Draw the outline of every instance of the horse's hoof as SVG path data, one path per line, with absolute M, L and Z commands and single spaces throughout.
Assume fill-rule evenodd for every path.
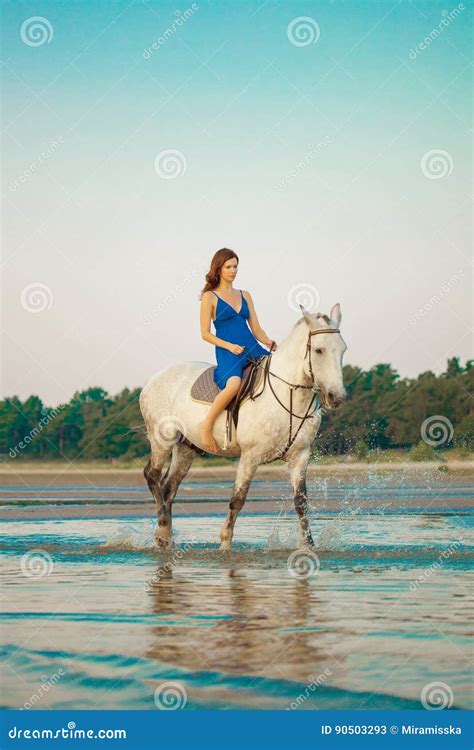
M 159 533 L 155 533 L 155 543 L 157 547 L 158 548 L 162 550 L 166 550 L 170 548 L 172 544 L 172 540 L 168 537 L 161 536 Z

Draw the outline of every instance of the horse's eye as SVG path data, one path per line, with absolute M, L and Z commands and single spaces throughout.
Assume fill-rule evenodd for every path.
M 318 354 L 322 354 L 323 352 L 323 350 L 319 348 L 314 350 L 316 351 L 315 352 Z

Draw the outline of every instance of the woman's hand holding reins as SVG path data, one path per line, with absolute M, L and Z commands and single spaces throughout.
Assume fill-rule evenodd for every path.
M 235 344 L 229 344 L 228 350 L 232 353 L 236 355 L 240 355 L 246 349 L 244 348 L 246 347 Z

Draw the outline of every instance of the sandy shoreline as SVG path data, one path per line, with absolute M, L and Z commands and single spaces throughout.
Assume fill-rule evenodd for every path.
M 0 487 L 36 484 L 40 485 L 44 483 L 50 486 L 86 483 L 100 485 L 109 484 L 126 485 L 141 485 L 144 481 L 142 468 L 131 468 L 123 469 L 59 464 L 57 468 L 51 465 L 41 468 L 30 465 L 23 467 L 19 465 L 5 465 L 0 468 Z M 440 466 L 447 467 L 447 474 L 453 473 L 467 477 L 474 477 L 474 461 L 452 460 L 442 464 L 438 462 L 386 462 L 368 463 L 364 462 L 312 464 L 308 467 L 308 479 L 338 475 L 372 475 L 376 473 L 404 472 L 408 475 L 432 474 L 438 478 L 443 472 L 438 470 Z M 191 467 L 185 481 L 208 481 L 231 480 L 235 477 L 237 462 L 228 465 Z M 287 466 L 280 464 L 260 465 L 254 477 L 258 479 L 288 479 Z
M 130 505 L 124 504 L 118 506 L 113 504 L 73 506 L 29 506 L 22 508 L 8 507 L 0 509 L 0 520 L 15 520 L 19 521 L 57 519 L 145 518 L 156 519 L 156 507 L 151 499 L 148 503 Z M 228 510 L 229 500 L 220 500 L 211 502 L 183 501 L 176 499 L 173 505 L 173 518 L 201 515 L 206 516 L 218 514 L 224 517 Z M 295 513 L 293 499 L 260 501 L 248 498 L 242 512 L 243 515 L 250 513 Z M 397 513 L 404 513 L 406 509 L 434 514 L 438 512 L 446 512 L 447 504 L 446 499 L 440 498 L 430 504 L 430 508 L 425 508 L 422 503 L 411 500 L 404 502 L 402 508 L 400 503 L 394 503 L 392 508 L 388 507 L 391 503 L 385 503 L 383 515 L 393 515 L 393 523 L 397 523 Z M 320 515 L 333 515 L 340 518 L 353 517 L 341 504 L 340 499 L 312 499 L 311 517 L 316 518 Z M 449 511 L 469 511 L 473 502 L 466 498 L 458 498 L 449 507 Z M 381 513 L 371 505 L 365 508 L 361 508 L 356 515 L 374 512 Z
M 308 472 L 309 497 L 317 513 L 348 513 L 348 498 L 353 497 L 352 512 L 363 513 L 380 510 L 381 501 L 386 514 L 418 509 L 426 511 L 467 510 L 473 506 L 472 493 L 465 489 L 474 485 L 474 462 L 453 460 L 446 464 L 448 471 L 439 471 L 439 462 L 420 462 L 312 464 Z M 145 482 L 142 471 L 137 469 L 105 469 L 101 467 L 61 465 L 38 468 L 31 465 L 0 470 L 0 519 L 36 520 L 52 518 L 93 518 L 156 517 L 156 508 Z M 237 464 L 215 466 L 197 466 L 192 468 L 180 487 L 174 506 L 174 515 L 224 514 L 227 510 Z M 244 512 L 261 513 L 294 511 L 292 492 L 286 466 L 273 464 L 259 467 L 255 479 L 261 483 L 251 485 Z M 351 491 L 356 485 L 368 488 L 369 496 L 352 496 Z M 370 488 L 380 489 L 387 488 L 387 493 L 371 494 Z M 398 488 L 403 491 L 390 494 L 390 488 Z M 419 488 L 411 493 L 410 485 Z M 451 496 L 443 496 L 446 489 Z

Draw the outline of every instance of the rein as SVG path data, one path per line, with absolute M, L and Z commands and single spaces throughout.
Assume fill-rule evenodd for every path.
M 311 337 L 318 334 L 325 333 L 335 333 L 340 332 L 340 328 L 323 328 L 313 331 L 309 331 L 307 340 L 305 358 L 309 358 L 309 367 L 312 381 L 312 385 L 296 384 L 291 383 L 278 375 L 270 371 L 270 361 L 272 357 L 272 353 L 268 354 L 264 367 L 264 375 L 262 388 L 259 393 L 251 395 L 250 398 L 254 400 L 263 393 L 267 381 L 272 392 L 275 398 L 278 402 L 290 415 L 289 426 L 289 437 L 285 448 L 280 455 L 280 459 L 285 455 L 295 440 L 301 428 L 306 420 L 313 416 L 313 415 L 320 405 L 320 401 L 316 392 L 314 392 L 304 415 L 302 416 L 293 412 L 293 391 L 297 389 L 310 389 L 314 391 L 315 383 L 311 357 Z M 279 398 L 274 389 L 270 377 L 271 376 L 278 379 L 288 385 L 290 393 L 290 407 L 289 410 Z M 301 420 L 300 425 L 292 437 L 292 421 L 293 417 Z M 314 400 L 316 402 L 313 411 L 309 413 Z M 255 366 L 261 369 L 261 365 L 258 361 Z M 275 342 L 272 341 L 271 352 Z

